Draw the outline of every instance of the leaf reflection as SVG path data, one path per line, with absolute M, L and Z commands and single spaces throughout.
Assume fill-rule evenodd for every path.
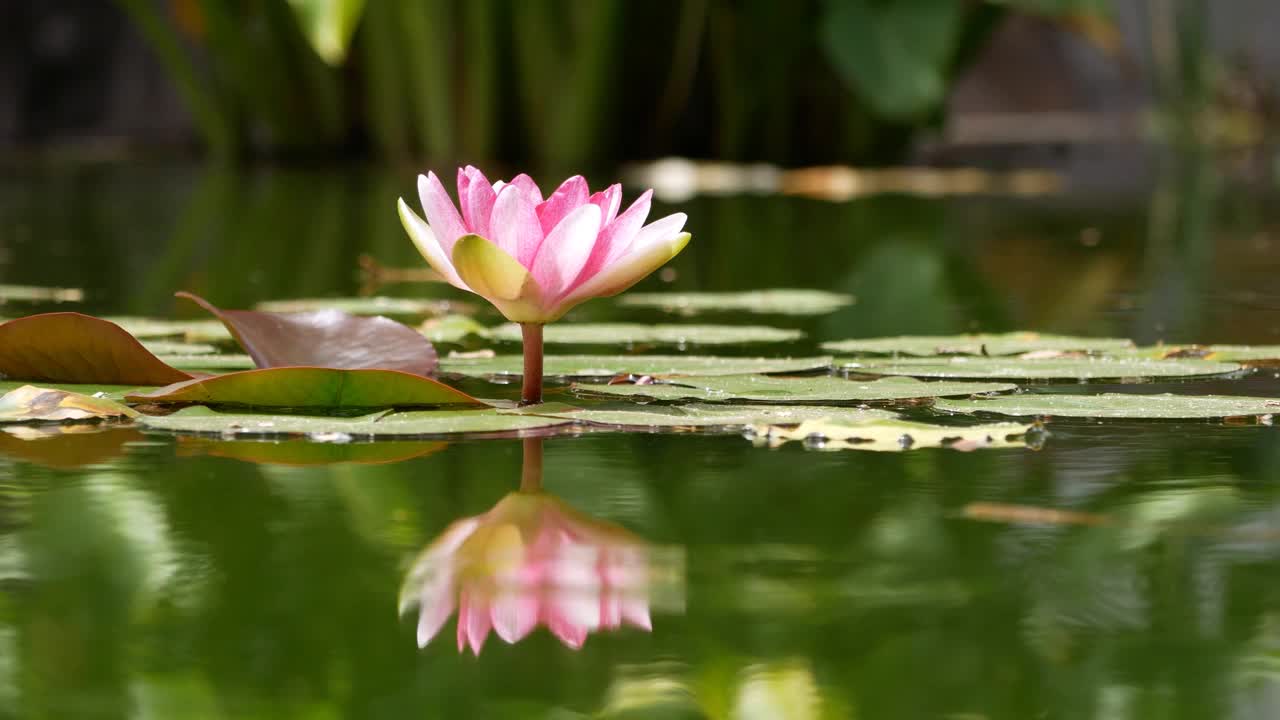
M 438 634 L 449 617 L 457 610 L 457 642 L 460 653 L 468 646 L 478 656 L 491 630 L 508 643 L 519 642 L 541 624 L 569 648 L 580 649 L 590 633 L 628 626 L 651 632 L 651 607 L 677 611 L 682 605 L 684 577 L 682 555 L 653 547 L 641 538 L 616 525 L 584 515 L 542 489 L 542 438 L 525 438 L 521 488 L 507 495 L 485 514 L 456 520 L 418 556 L 400 591 L 400 613 L 418 609 L 417 641 L 421 648 Z

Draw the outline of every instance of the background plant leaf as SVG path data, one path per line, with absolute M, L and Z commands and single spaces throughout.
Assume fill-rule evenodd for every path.
M 339 65 L 345 60 L 350 42 L 365 7 L 365 0 L 287 0 L 304 35 L 317 54 L 330 65 Z

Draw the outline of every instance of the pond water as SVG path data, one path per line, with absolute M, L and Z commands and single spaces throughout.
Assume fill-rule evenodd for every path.
M 798 443 L 762 448 L 737 433 L 550 433 L 543 440 L 499 439 L 397 442 L 369 463 L 255 463 L 243 444 L 120 429 L 44 446 L 5 439 L 0 458 L 0 717 L 987 718 L 1272 718 L 1280 716 L 1280 432 L 1270 425 L 1193 421 L 1053 420 L 1040 449 L 824 451 Z M 594 300 L 568 320 L 756 323 L 804 330 L 802 342 L 714 349 L 717 354 L 815 354 L 817 342 L 859 337 L 1021 329 L 1175 342 L 1280 344 L 1280 215 L 1273 197 L 1234 187 L 1199 165 L 1172 169 L 1151 192 L 1030 199 L 875 197 L 840 203 L 781 197 L 698 198 L 682 205 L 695 240 L 664 274 L 639 289 L 723 290 L 805 286 L 855 295 L 856 303 L 820 317 L 709 314 L 686 318 Z M 391 268 L 419 263 L 393 212 L 394 197 L 412 192 L 412 179 L 361 172 L 269 172 L 237 176 L 167 167 L 43 171 L 0 180 L 0 282 L 85 288 L 84 310 L 98 314 L 200 317 L 171 293 L 186 288 L 229 308 L 264 300 L 357 294 L 362 253 Z M 543 490 L 651 559 L 648 620 L 590 634 L 576 651 L 541 627 L 513 645 L 491 634 L 478 655 L 457 650 L 453 618 L 420 650 L 414 612 L 398 613 L 398 595 L 420 552 L 457 520 L 488 512 L 526 479 L 539 454 Z M 1276 374 L 1260 370 L 1241 380 L 1100 386 L 1110 391 L 1218 392 L 1280 397 Z M 459 297 L 438 286 L 399 284 L 378 289 L 388 295 Z M 10 316 L 52 308 L 11 302 L 0 313 Z M 590 583 L 578 588 L 588 602 L 608 603 Z

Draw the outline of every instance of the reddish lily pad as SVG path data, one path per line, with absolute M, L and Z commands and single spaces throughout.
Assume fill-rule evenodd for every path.
M 224 374 L 176 383 L 149 393 L 129 394 L 125 399 L 131 402 L 164 403 L 192 403 L 265 407 L 334 408 L 404 407 L 446 405 L 485 405 L 481 401 L 435 380 L 416 374 L 394 370 L 303 367 L 279 367 Z
M 169 366 L 149 351 L 134 337 L 114 323 L 78 313 L 62 312 L 29 316 L 0 324 L 0 375 L 16 380 L 94 384 L 139 385 L 165 385 L 192 379 L 192 375 Z
M 384 317 L 359 317 L 337 310 L 320 310 L 311 312 L 283 313 L 221 309 L 192 293 L 180 292 L 176 296 L 192 300 L 221 320 L 259 368 L 298 367 L 395 370 L 424 376 L 433 374 L 438 366 L 437 354 L 430 341 L 412 328 Z

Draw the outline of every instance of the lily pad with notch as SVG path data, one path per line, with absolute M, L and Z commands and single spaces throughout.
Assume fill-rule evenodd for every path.
M 547 355 L 544 359 L 544 374 L 549 377 L 592 378 L 608 378 L 623 374 L 646 375 L 655 377 L 787 373 L 796 373 L 828 369 L 832 361 L 831 356 L 822 356 L 795 358 L 727 357 L 684 355 Z M 523 370 L 523 358 L 518 355 L 500 355 L 486 358 L 442 358 L 441 371 L 475 377 L 519 377 Z
M 535 431 L 573 424 L 572 419 L 518 413 L 505 413 L 492 408 L 480 409 L 381 412 L 355 417 L 334 417 L 261 413 L 225 412 L 202 406 L 183 409 L 167 416 L 144 416 L 138 421 L 148 428 L 182 433 L 217 434 L 223 437 L 269 437 L 295 435 L 342 434 L 354 439 L 367 439 L 447 436 L 465 434 L 497 434 Z
M 128 394 L 126 400 L 137 403 L 190 403 L 263 407 L 327 408 L 372 408 L 450 405 L 485 405 L 481 401 L 435 380 L 415 374 L 393 370 L 298 367 L 279 367 L 230 373 L 184 381 L 146 393 Z
M 1020 417 L 1055 417 L 1134 419 L 1219 419 L 1232 417 L 1267 416 L 1280 411 L 1280 398 L 1209 395 L 1107 393 L 1098 395 L 1025 393 L 1018 395 L 968 400 L 939 400 L 934 407 L 939 411 L 962 413 L 987 413 Z
M 803 337 L 804 333 L 798 330 L 763 326 L 741 325 L 703 325 L 620 323 L 563 323 L 546 326 L 543 341 L 548 344 L 621 345 L 732 345 L 792 342 Z M 488 335 L 495 340 L 515 342 L 521 340 L 521 329 L 518 324 L 508 323 L 492 329 Z
M 1054 335 L 1023 331 L 997 334 L 976 334 L 945 336 L 910 336 L 882 337 L 824 342 L 821 347 L 832 352 L 862 355 L 907 355 L 916 356 L 969 355 L 1008 356 L 1040 351 L 1083 352 L 1103 353 L 1131 350 L 1135 344 L 1129 339 Z
M 881 451 L 901 451 L 925 448 L 948 448 L 965 451 L 995 448 L 1028 447 L 1027 439 L 1040 433 L 1038 426 L 1015 423 L 997 423 L 964 427 L 939 425 L 896 419 L 877 419 L 852 422 L 835 418 L 808 420 L 793 428 L 770 424 L 753 425 L 753 441 L 760 445 L 775 447 L 790 441 L 800 441 L 815 449 L 830 450 L 847 449 Z
M 1038 380 L 1091 380 L 1107 378 L 1146 378 L 1191 377 L 1224 375 L 1240 370 L 1241 365 L 1197 359 L 1160 360 L 1137 358 L 1076 356 L 1039 359 L 1014 358 L 955 357 L 949 358 L 837 359 L 837 364 L 847 370 L 866 374 L 916 377 L 921 378 Z
M 1016 389 L 1015 385 L 1003 383 L 959 382 L 927 382 L 911 378 L 894 377 L 868 381 L 858 381 L 829 376 L 785 378 L 756 375 L 734 375 L 730 376 L 682 377 L 671 383 L 596 385 L 573 384 L 572 389 L 584 395 L 608 396 L 660 400 L 694 400 L 724 402 L 763 402 L 797 404 L 847 403 L 922 399 L 951 396 L 1006 392 Z
M 622 296 L 618 302 L 623 306 L 656 308 L 668 312 L 690 315 L 703 312 L 743 312 L 759 314 L 794 315 L 801 316 L 826 314 L 854 303 L 855 298 L 851 295 L 806 289 L 766 289 L 753 291 L 739 292 L 630 293 Z

